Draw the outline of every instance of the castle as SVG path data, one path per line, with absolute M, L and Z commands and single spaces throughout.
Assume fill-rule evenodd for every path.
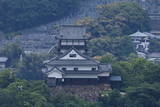
M 118 76 L 112 76 L 109 74 L 113 71 L 112 70 L 111 64 L 104 64 L 88 56 L 88 51 L 87 44 L 89 39 L 89 35 L 86 33 L 86 29 L 84 26 L 66 25 L 67 26 L 62 26 L 59 35 L 57 36 L 56 37 L 58 41 L 58 50 L 56 57 L 55 57 L 44 62 L 44 63 L 46 67 L 43 71 L 47 74 L 47 83 L 50 87 L 51 86 L 70 84 L 78 84 L 82 85 L 87 84 L 91 84 L 93 85 L 101 83 L 108 84 L 112 82 L 120 82 L 121 78 Z

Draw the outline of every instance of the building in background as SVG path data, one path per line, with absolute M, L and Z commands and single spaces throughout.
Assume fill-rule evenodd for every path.
M 155 63 L 160 64 L 160 53 L 149 53 L 147 56 L 147 60 L 151 61 Z
M 0 71 L 5 69 L 7 64 L 8 58 L 6 57 L 0 57 Z
M 137 32 L 130 35 L 128 36 L 130 36 L 132 40 L 135 45 L 136 49 L 136 51 L 140 52 L 144 52 L 144 53 L 148 52 L 149 48 L 149 42 L 150 36 L 146 34 L 139 31 L 137 31 Z

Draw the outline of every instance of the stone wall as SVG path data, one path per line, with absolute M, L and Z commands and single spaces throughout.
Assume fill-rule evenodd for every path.
M 56 95 L 60 93 L 65 93 L 75 95 L 85 100 L 92 101 L 97 101 L 99 97 L 102 92 L 111 90 L 111 88 L 109 84 L 101 84 L 97 85 L 71 85 L 57 86 L 52 88 L 53 90 L 53 94 Z

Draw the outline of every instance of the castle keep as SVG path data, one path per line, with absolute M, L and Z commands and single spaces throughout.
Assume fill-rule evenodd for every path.
M 68 25 L 66 26 L 62 26 L 61 30 L 59 35 L 57 36 L 56 37 L 58 41 L 58 52 L 57 56 L 49 60 L 45 61 L 45 65 L 46 67 L 44 71 L 47 75 L 47 82 L 49 86 L 63 85 L 68 84 L 93 84 L 106 83 L 104 84 L 110 83 L 111 79 L 113 81 L 121 81 L 121 78 L 117 77 L 111 77 L 110 74 L 112 72 L 112 68 L 110 64 L 103 64 L 96 60 L 91 58 L 92 57 L 87 56 L 88 49 L 87 48 L 87 42 L 89 38 L 89 37 L 86 32 L 86 28 L 82 26 L 78 26 Z

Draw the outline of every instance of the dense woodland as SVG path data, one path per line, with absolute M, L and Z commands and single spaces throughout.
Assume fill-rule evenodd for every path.
M 150 50 L 148 51 L 153 52 L 160 52 L 160 39 L 152 39 L 150 42 L 150 47 L 149 48 Z
M 97 56 L 105 54 L 107 52 L 111 53 L 119 59 L 123 59 L 124 60 L 126 56 L 129 56 L 130 54 L 134 54 L 135 52 L 134 46 L 131 40 L 128 36 L 130 34 L 134 33 L 139 30 L 142 31 L 149 31 L 150 29 L 150 19 L 147 13 L 136 4 L 135 3 L 125 2 L 121 2 L 119 3 L 114 3 L 109 5 L 99 6 L 98 11 L 99 9 L 100 15 L 101 16 L 97 19 L 92 21 L 91 20 L 87 20 L 81 21 L 84 25 L 85 23 L 90 26 L 88 30 L 92 35 L 94 39 L 90 40 L 90 46 L 93 52 L 93 56 Z
M 117 75 L 121 75 L 123 80 L 121 88 L 115 89 L 111 91 L 102 92 L 97 102 L 93 102 L 85 101 L 80 98 L 64 93 L 60 95 L 55 95 L 51 90 L 44 82 L 45 76 L 41 71 L 43 65 L 42 61 L 50 56 L 42 55 L 25 55 L 22 48 L 15 44 L 10 44 L 2 49 L 0 52 L 0 56 L 5 56 L 9 58 L 7 65 L 10 68 L 15 68 L 0 72 L 0 107 L 160 107 L 160 64 L 155 64 L 144 59 L 138 58 L 135 52 L 134 47 L 129 37 L 125 36 L 129 33 L 132 33 L 138 30 L 149 31 L 149 18 L 146 12 L 137 5 L 133 3 L 123 3 L 118 3 L 100 7 L 100 11 L 101 15 L 97 20 L 89 20 L 89 22 L 81 21 L 85 24 L 86 22 L 90 27 L 89 32 L 93 33 L 93 36 L 89 46 L 93 52 L 93 56 L 101 56 L 97 59 L 104 63 L 111 63 L 113 68 L 112 74 Z M 159 40 L 151 40 L 151 50 L 159 51 L 157 46 L 159 46 L 160 42 Z M 72 0 L 64 0 L 64 3 L 71 3 L 71 5 L 65 5 L 58 7 L 62 9 L 67 6 L 74 8 Z M 0 3 L 9 3 L 9 0 L 6 0 Z M 62 10 L 62 13 L 57 12 L 60 14 L 64 13 L 68 10 Z M 8 23 L 7 18 L 5 22 L 6 23 L 15 25 L 12 23 Z M 30 18 L 25 20 L 34 20 L 34 18 Z M 14 22 L 18 21 L 21 23 L 22 20 L 19 19 Z M 23 55 L 23 60 L 18 60 L 22 57 L 20 56 Z M 41 2 L 52 2 L 43 0 Z M 42 15 L 43 15 L 48 17 L 48 13 Z M 14 5 L 15 10 L 18 5 Z M 59 0 L 53 0 L 58 3 Z M 37 2 L 33 0 L 33 4 Z M 10 1 L 11 3 L 15 3 L 14 1 Z M 18 15 L 15 17 L 23 17 Z M 13 16 L 11 20 L 15 20 Z M 34 10 L 32 15 L 34 15 L 35 10 Z M 17 24 L 17 28 L 14 28 L 14 30 L 19 27 Z M 29 2 L 24 0 L 27 4 Z M 27 25 L 23 27 L 30 26 L 31 25 Z M 41 4 L 45 6 L 45 3 Z M 19 3 L 24 3 L 19 1 Z
M 93 35 L 97 37 L 106 36 L 122 36 L 130 34 L 136 32 L 137 30 L 144 31 L 149 31 L 150 29 L 150 19 L 148 16 L 147 12 L 145 11 L 141 8 L 135 3 L 125 2 L 121 2 L 119 3 L 115 3 L 108 5 L 103 5 L 98 7 L 101 16 L 95 21 L 91 24 L 91 28 L 90 30 L 92 34 Z
M 36 26 L 43 24 L 59 19 L 71 13 L 77 9 L 78 5 L 80 0 L 39 0 L 41 1 L 37 0 L 0 0 L 0 29 L 5 32 L 21 30 L 21 29 L 28 28 Z

